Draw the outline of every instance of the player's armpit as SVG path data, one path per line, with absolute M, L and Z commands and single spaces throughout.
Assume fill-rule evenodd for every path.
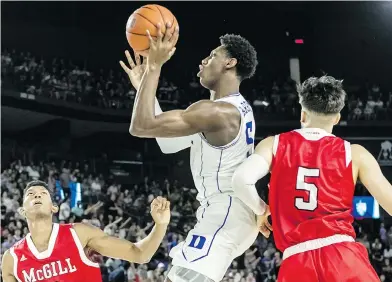
M 356 144 L 351 145 L 353 166 L 354 170 L 358 170 L 358 177 L 365 187 L 367 188 L 370 193 L 379 203 L 389 215 L 392 215 L 392 186 L 383 174 L 378 163 L 372 154 L 363 147 Z
M 138 263 L 148 263 L 158 248 L 166 232 L 167 226 L 161 226 L 155 225 L 155 226 L 148 236 L 139 242 L 133 243 L 123 239 L 108 235 L 101 230 L 95 227 L 80 223 L 74 224 L 74 228 L 79 238 L 82 243 L 83 247 L 87 246 L 104 256 L 128 261 Z
M 9 250 L 7 250 L 4 254 L 2 260 L 1 271 L 2 269 L 2 280 L 5 282 L 15 282 L 17 281 L 13 273 L 13 268 L 14 262 L 11 254 Z
M 222 102 L 215 102 L 208 100 L 203 100 L 193 104 L 185 110 L 176 110 L 164 112 L 158 115 L 149 123 L 139 127 L 131 126 L 130 131 L 131 134 L 138 137 L 150 138 L 163 137 L 174 137 L 187 136 L 202 132 L 213 132 L 218 131 L 224 128 L 229 124 L 239 120 L 240 119 L 238 110 L 231 104 Z

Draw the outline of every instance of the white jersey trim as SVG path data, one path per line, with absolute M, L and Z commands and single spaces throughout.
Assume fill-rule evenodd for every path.
M 17 271 L 18 267 L 17 268 L 18 264 L 18 259 L 15 253 L 14 248 L 15 247 L 11 247 L 10 249 L 10 253 L 13 258 L 14 263 L 13 268 L 14 277 L 16 278 L 18 282 L 23 282 L 21 281 L 23 280 L 19 279 Z
M 344 141 L 345 152 L 346 162 L 346 167 L 348 167 L 352 160 L 351 145 L 348 141 Z
M 31 238 L 31 234 L 30 233 L 26 235 L 26 239 L 27 245 L 29 249 L 36 258 L 40 260 L 49 258 L 51 255 L 53 251 L 58 234 L 59 230 L 59 225 L 55 223 L 54 222 L 53 226 L 49 241 L 47 250 L 43 251 L 44 252 L 39 252 L 35 246 Z
M 86 255 L 82 245 L 75 230 L 72 228 L 70 228 L 70 231 L 72 235 L 74 241 L 77 247 L 79 254 L 80 257 L 84 264 L 85 264 L 92 267 L 100 268 L 99 264 L 97 263 L 92 262 Z
M 338 243 L 347 242 L 355 242 L 354 238 L 348 235 L 336 234 L 337 235 L 330 236 L 328 237 L 315 239 L 303 242 L 292 246 L 287 248 L 283 253 L 283 260 L 289 258 L 289 257 L 299 253 L 302 253 L 307 251 L 319 249 L 323 247 Z
M 274 136 L 273 147 L 273 154 L 275 157 L 277 152 L 279 141 L 279 134 Z
M 302 129 L 293 130 L 303 136 L 306 139 L 310 141 L 317 141 L 323 138 L 328 136 L 332 137 L 336 137 L 336 136 L 320 128 L 300 128 Z M 316 132 L 317 134 L 317 135 L 315 134 Z

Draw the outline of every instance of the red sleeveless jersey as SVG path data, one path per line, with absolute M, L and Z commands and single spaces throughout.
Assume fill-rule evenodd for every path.
M 86 255 L 77 235 L 71 224 L 54 224 L 50 239 L 47 251 L 39 252 L 33 244 L 30 234 L 15 244 L 10 250 L 10 252 L 14 260 L 14 275 L 18 281 L 29 282 L 41 281 L 54 282 L 63 282 L 102 281 L 99 265 L 89 260 Z
M 273 234 L 277 248 L 282 252 L 289 247 L 305 241 L 331 236 L 337 234 L 343 234 L 355 237 L 355 232 L 352 225 L 353 219 L 351 212 L 355 185 L 353 180 L 350 143 L 320 129 L 300 129 L 275 136 L 269 194 L 269 201 L 273 226 Z

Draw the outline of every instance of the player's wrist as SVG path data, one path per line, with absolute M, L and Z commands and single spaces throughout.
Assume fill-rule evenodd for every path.
M 167 229 L 169 224 L 169 222 L 165 223 L 167 222 L 163 223 L 159 223 L 155 222 L 155 227 L 161 229 Z
M 148 71 L 151 73 L 160 73 L 161 69 L 163 65 L 164 64 L 156 63 L 151 63 L 153 64 L 149 64 L 148 67 Z

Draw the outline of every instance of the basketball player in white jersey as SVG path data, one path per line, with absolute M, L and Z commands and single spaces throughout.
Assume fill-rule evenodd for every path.
M 254 151 L 255 123 L 251 106 L 239 92 L 240 82 L 254 75 L 257 64 L 257 53 L 248 41 L 238 35 L 225 35 L 220 38 L 221 45 L 213 50 L 209 56 L 202 60 L 198 76 L 202 85 L 211 91 L 211 99 L 199 101 L 191 105 L 185 110 L 177 110 L 162 112 L 155 97 L 162 65 L 169 60 L 175 51 L 174 44 L 177 40 L 178 30 L 173 34 L 159 34 L 156 40 L 150 39 L 151 46 L 146 64 L 141 65 L 139 56 L 135 55 L 137 66 L 126 51 L 131 70 L 123 62 L 119 62 L 138 91 L 133 109 L 130 133 L 135 136 L 146 138 L 155 138 L 164 153 L 173 153 L 191 147 L 190 163 L 195 185 L 198 191 L 197 199 L 201 204 L 197 212 L 197 222 L 194 228 L 189 232 L 185 241 L 173 248 L 170 254 L 173 266 L 168 275 L 167 281 L 193 281 L 197 282 L 210 281 L 221 281 L 233 259 L 245 252 L 254 242 L 258 234 L 258 228 L 255 213 L 236 197 L 231 186 L 231 181 L 234 170 Z M 259 215 L 263 214 L 265 210 L 260 210 Z M 141 81 L 138 74 L 143 74 Z

